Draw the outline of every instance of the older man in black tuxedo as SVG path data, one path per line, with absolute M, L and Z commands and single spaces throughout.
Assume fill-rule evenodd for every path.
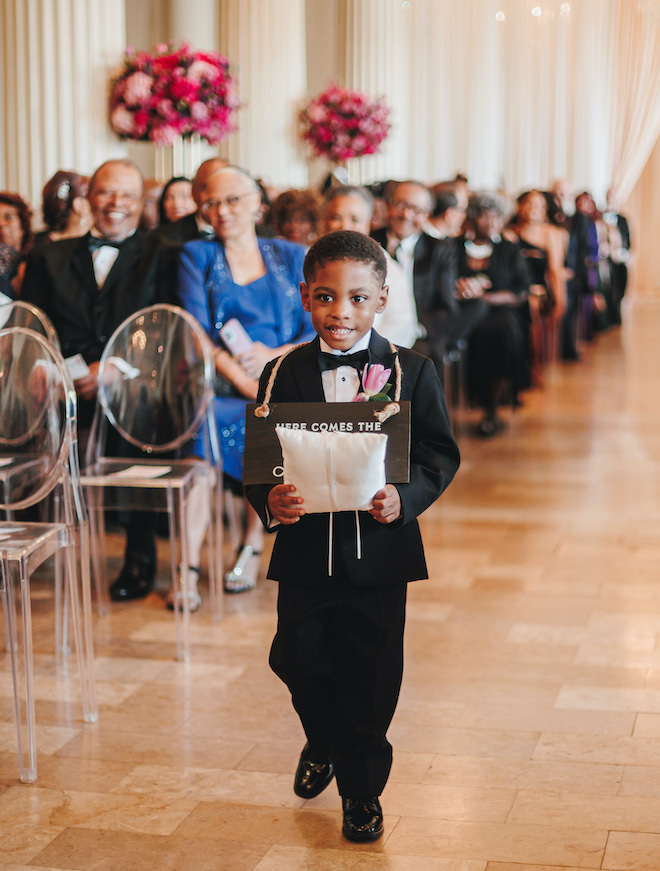
M 446 352 L 457 345 L 485 315 L 485 307 L 480 300 L 478 306 L 462 306 L 455 297 L 457 274 L 455 240 L 448 238 L 434 238 L 424 231 L 433 206 L 433 198 L 428 188 L 420 182 L 410 180 L 399 183 L 394 189 L 388 202 L 388 226 L 371 234 L 403 267 L 414 295 L 419 325 L 419 337 L 413 348 L 432 358 L 441 377 L 443 373 L 443 362 Z
M 453 331 L 457 308 L 454 291 L 457 276 L 453 243 L 436 239 L 425 233 L 423 229 L 431 212 L 432 198 L 428 188 L 416 181 L 404 181 L 395 187 L 388 202 L 388 226 L 375 231 L 371 234 L 403 268 L 414 296 L 419 326 L 419 338 L 414 347 L 432 358 L 438 369 L 442 373 L 442 361 Z
M 98 364 L 105 345 L 116 328 L 130 315 L 149 304 L 175 301 L 175 287 L 158 239 L 138 229 L 143 206 L 144 186 L 140 169 L 129 160 L 111 160 L 99 167 L 91 177 L 88 194 L 93 220 L 92 230 L 83 237 L 61 240 L 32 250 L 28 258 L 21 297 L 44 310 L 54 323 L 65 358 L 81 353 L 89 368 L 89 374 L 74 382 L 79 404 L 79 427 L 83 431 L 90 426 L 96 400 Z M 132 511 L 127 524 L 127 541 L 124 567 L 110 589 L 111 598 L 119 601 L 145 596 L 152 588 L 155 570 L 155 514 Z

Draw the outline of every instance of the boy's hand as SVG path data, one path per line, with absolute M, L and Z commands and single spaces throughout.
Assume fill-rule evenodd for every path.
M 291 484 L 278 484 L 269 491 L 267 499 L 268 508 L 272 517 L 279 521 L 281 524 L 290 525 L 297 522 L 305 513 L 302 497 L 295 495 L 295 486 Z
M 377 521 L 384 524 L 388 524 L 393 522 L 399 518 L 401 514 L 401 502 L 399 493 L 396 487 L 391 484 L 387 484 L 383 489 L 376 493 L 372 501 L 372 508 L 368 511 Z

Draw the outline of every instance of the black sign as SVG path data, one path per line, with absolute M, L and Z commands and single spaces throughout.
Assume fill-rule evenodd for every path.
M 253 411 L 260 406 L 254 403 L 248 404 L 246 410 L 246 428 L 243 479 L 244 484 L 281 483 L 282 452 L 275 428 L 280 427 L 301 429 L 313 432 L 368 433 L 381 433 L 388 436 L 386 460 L 386 478 L 389 483 L 408 483 L 410 470 L 410 402 L 398 402 L 399 412 L 381 421 L 378 416 L 391 402 L 365 402 L 327 403 L 323 402 L 271 403 L 268 417 L 256 417 Z

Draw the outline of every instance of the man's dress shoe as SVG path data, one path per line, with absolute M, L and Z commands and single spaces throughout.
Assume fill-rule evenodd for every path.
M 342 834 L 349 840 L 355 842 L 362 842 L 375 841 L 383 835 L 383 816 L 381 807 L 378 797 L 342 797 L 343 815 L 343 823 Z
M 155 561 L 152 557 L 141 554 L 132 554 L 127 557 L 120 574 L 110 587 L 110 598 L 114 601 L 126 601 L 144 597 L 153 589 L 155 570 Z
M 330 783 L 334 775 L 333 763 L 326 756 L 316 757 L 310 752 L 308 743 L 306 744 L 301 754 L 294 781 L 294 793 L 303 799 L 310 799 L 319 795 Z

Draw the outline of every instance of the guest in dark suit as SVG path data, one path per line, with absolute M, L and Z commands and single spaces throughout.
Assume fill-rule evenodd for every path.
M 64 357 L 82 354 L 89 367 L 89 375 L 74 382 L 79 402 L 79 425 L 83 431 L 90 426 L 95 405 L 99 361 L 105 345 L 116 328 L 136 310 L 155 303 L 174 301 L 174 288 L 166 272 L 156 238 L 137 229 L 142 210 L 143 182 L 139 168 L 128 160 L 111 160 L 99 167 L 90 180 L 88 196 L 93 220 L 91 232 L 79 238 L 64 239 L 32 250 L 28 258 L 21 298 L 38 306 L 47 313 L 56 328 Z M 121 573 L 110 589 L 111 597 L 117 601 L 145 596 L 152 589 L 155 567 L 155 515 L 135 511 L 127 524 L 127 543 L 125 563 Z
M 455 297 L 457 274 L 455 248 L 452 240 L 433 238 L 424 231 L 432 209 L 432 197 L 427 187 L 417 181 L 404 181 L 395 187 L 388 201 L 388 226 L 371 234 L 402 266 L 414 293 L 419 325 L 418 332 L 419 337 L 413 348 L 432 358 L 439 373 L 443 372 L 445 354 L 467 336 L 473 327 L 485 314 L 485 308 L 479 299 L 461 307 Z
M 611 188 L 607 193 L 607 208 L 602 217 L 607 227 L 609 263 L 611 278 L 611 289 L 612 307 L 610 313 L 610 322 L 614 324 L 621 324 L 621 305 L 627 287 L 628 277 L 628 266 L 630 258 L 631 239 L 628 221 L 625 216 L 620 213 L 615 191 Z
M 294 792 L 305 799 L 318 795 L 336 776 L 343 807 L 343 835 L 352 841 L 374 841 L 383 834 L 383 820 L 379 797 L 389 777 L 393 750 L 385 735 L 395 709 L 402 678 L 406 582 L 428 577 L 417 516 L 436 500 L 451 481 L 459 465 L 459 452 L 450 431 L 442 387 L 431 361 L 411 350 L 397 349 L 372 330 L 374 315 L 386 305 L 386 261 L 378 245 L 355 231 L 336 231 L 319 239 L 306 255 L 301 298 L 319 337 L 285 355 L 271 385 L 273 402 L 351 401 L 361 387 L 355 352 L 391 370 L 393 382 L 397 359 L 401 369 L 401 400 L 411 401 L 410 481 L 402 484 L 388 484 L 374 495 L 369 512 L 349 512 L 306 515 L 304 502 L 292 485 L 249 486 L 246 493 L 268 529 L 278 524 L 268 577 L 279 582 L 278 625 L 270 656 L 271 667 L 288 686 L 307 737 L 294 781 Z M 263 401 L 275 362 L 268 364 L 260 380 L 259 399 Z M 327 357 L 340 364 L 324 372 Z M 330 537 L 329 516 L 335 527 Z
M 457 306 L 454 296 L 456 277 L 455 255 L 451 243 L 434 239 L 422 231 L 431 212 L 432 202 L 431 194 L 423 184 L 415 181 L 406 181 L 396 185 L 388 202 L 388 226 L 375 231 L 371 234 L 403 268 L 414 295 L 419 325 L 417 347 L 433 359 L 439 371 L 442 371 L 442 361 L 454 331 Z

